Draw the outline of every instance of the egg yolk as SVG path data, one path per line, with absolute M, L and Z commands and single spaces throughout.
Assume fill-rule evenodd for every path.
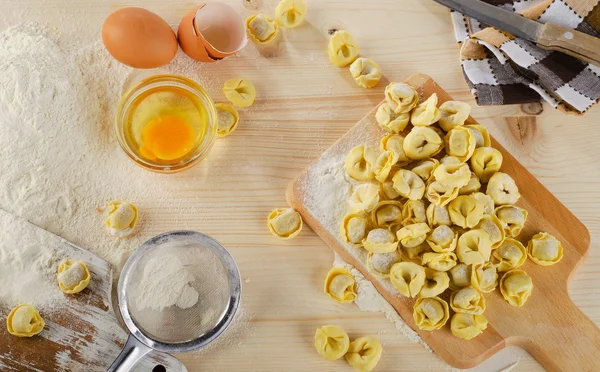
M 155 119 L 149 122 L 145 127 L 142 134 L 142 144 L 140 148 L 140 153 L 145 157 L 151 159 L 172 160 L 180 158 L 188 153 L 192 148 L 194 144 L 194 130 L 192 126 L 184 120 L 178 117 L 172 116 L 163 116 Z

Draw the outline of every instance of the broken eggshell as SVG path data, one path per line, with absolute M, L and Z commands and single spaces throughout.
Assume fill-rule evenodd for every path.
M 188 12 L 179 25 L 178 33 L 178 37 L 181 48 L 187 55 L 196 60 L 203 62 L 213 62 L 217 60 L 225 58 L 238 52 L 247 44 L 247 40 L 244 21 L 229 5 L 221 3 L 209 3 L 207 4 L 201 4 Z

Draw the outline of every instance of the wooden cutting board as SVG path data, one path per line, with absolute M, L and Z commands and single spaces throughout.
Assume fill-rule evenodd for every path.
M 110 265 L 99 257 L 68 242 L 61 238 L 0 209 L 0 225 L 7 229 L 0 232 L 3 237 L 10 231 L 20 231 L 36 238 L 35 244 L 44 245 L 56 251 L 58 257 L 69 258 L 84 261 L 91 272 L 92 280 L 88 288 L 77 295 L 66 296 L 68 300 L 55 309 L 37 307 L 46 323 L 44 330 L 37 336 L 30 338 L 15 337 L 9 334 L 6 328 L 6 318 L 12 307 L 0 304 L 0 370 L 4 372 L 11 371 L 105 371 L 119 353 L 127 338 L 127 334 L 118 323 L 111 305 L 112 274 Z M 175 358 L 167 354 L 152 351 L 135 366 L 135 371 L 152 371 L 156 366 L 163 365 L 167 371 L 186 372 L 186 368 Z M 14 244 L 2 238 L 0 244 Z
M 388 292 L 381 281 L 370 274 L 363 263 L 349 252 L 352 248 L 339 241 L 338 225 L 334 228 L 324 222 L 327 216 L 317 210 L 315 199 L 308 188 L 320 163 L 333 160 L 343 162 L 350 149 L 359 144 L 366 144 L 378 150 L 379 139 L 385 135 L 375 120 L 376 107 L 328 150 L 290 185 L 287 194 L 289 203 L 300 212 L 306 222 L 325 242 L 347 262 L 356 268 L 373 283 L 383 297 L 391 304 L 410 327 L 442 358 L 451 365 L 458 368 L 469 368 L 474 367 L 509 344 L 523 347 L 550 371 L 597 371 L 600 367 L 600 329 L 575 306 L 569 297 L 567 289 L 569 277 L 588 253 L 590 236 L 585 226 L 503 147 L 493 139 L 491 144 L 503 153 L 504 161 L 501 170 L 514 178 L 520 190 L 521 197 L 517 205 L 528 210 L 529 216 L 526 225 L 518 239 L 525 243 L 537 232 L 546 231 L 559 239 L 564 247 L 564 257 L 559 264 L 548 267 L 539 266 L 528 260 L 522 268 L 532 277 L 534 284 L 533 294 L 522 308 L 513 307 L 504 300 L 498 290 L 486 295 L 487 307 L 485 314 L 489 322 L 488 330 L 470 342 L 451 335 L 449 321 L 442 330 L 432 332 L 419 330 L 415 324 L 411 313 L 415 300 Z M 410 77 L 406 82 L 416 88 L 423 100 L 436 92 L 441 103 L 453 99 L 428 76 L 418 74 Z M 473 124 L 477 122 L 470 117 L 466 123 Z

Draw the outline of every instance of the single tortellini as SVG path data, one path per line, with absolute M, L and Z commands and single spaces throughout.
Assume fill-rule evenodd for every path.
M 376 227 L 387 227 L 393 224 L 398 223 L 402 221 L 402 213 L 403 207 L 401 203 L 397 201 L 382 201 L 373 209 L 372 214 L 372 219 Z
M 471 287 L 466 287 L 452 293 L 450 299 L 450 306 L 455 313 L 477 314 L 481 314 L 485 311 L 486 307 L 485 299 L 482 293 L 476 289 Z
M 457 126 L 462 126 L 468 118 L 471 112 L 471 106 L 467 103 L 456 101 L 445 101 L 439 108 L 441 115 L 438 123 L 443 130 L 447 132 L 453 128 Z
M 411 262 L 400 262 L 393 265 L 390 271 L 390 280 L 394 287 L 403 295 L 407 297 L 415 297 L 418 295 L 425 283 L 426 278 L 425 273 L 425 269 L 421 265 Z
M 299 213 L 292 208 L 278 208 L 271 212 L 268 218 L 268 226 L 271 233 L 275 236 L 281 239 L 291 239 L 297 236 L 302 229 L 303 225 L 302 219 Z
M 314 346 L 319 354 L 328 360 L 337 360 L 346 354 L 349 348 L 350 342 L 349 338 L 346 332 L 339 327 L 331 325 L 326 325 L 316 330 Z
M 425 192 L 425 184 L 423 180 L 417 175 L 413 172 L 409 170 L 405 169 L 399 169 L 394 175 L 392 179 L 394 188 L 401 196 L 411 200 L 420 200 L 423 196 Z
M 398 134 L 392 134 L 387 135 L 381 139 L 380 144 L 380 152 L 389 151 L 394 151 L 398 156 L 398 163 L 403 164 L 408 163 L 410 160 L 404 151 L 403 145 L 406 138 Z
M 300 25 L 304 20 L 306 16 L 307 10 L 306 5 L 303 0 L 282 0 L 277 6 L 275 10 L 275 19 L 277 23 L 284 27 L 289 28 L 294 28 Z
M 385 97 L 386 101 L 394 111 L 396 114 L 410 113 L 417 105 L 419 100 L 419 96 L 416 91 L 412 86 L 402 83 L 397 83 L 391 82 L 385 89 Z
M 507 236 L 513 237 L 517 237 L 522 230 L 526 222 L 528 216 L 528 212 L 524 209 L 513 205 L 509 205 L 507 206 L 501 206 L 495 209 L 495 214 L 502 223 L 504 227 Z
M 234 106 L 241 107 L 247 107 L 251 106 L 254 102 L 256 94 L 255 88 L 252 82 L 244 78 L 237 78 L 235 79 L 231 79 L 226 81 L 223 88 L 223 91 L 226 97 Z
M 418 246 L 424 242 L 430 230 L 429 226 L 425 223 L 417 223 L 415 224 L 407 225 L 398 230 L 396 235 L 402 246 L 410 248 Z
M 426 267 L 425 272 L 426 280 L 419 294 L 419 297 L 424 298 L 434 297 L 444 292 L 449 286 L 449 277 L 447 272 L 439 271 Z
M 401 249 L 402 261 L 415 263 L 421 266 L 422 264 L 424 254 L 432 251 L 428 244 L 425 242 L 421 244 L 414 247 L 404 247 Z
M 345 164 L 345 169 L 348 175 L 359 181 L 368 181 L 374 179 L 375 176 L 374 171 L 374 166 L 378 156 L 376 151 L 366 146 L 360 145 L 353 148 L 347 156 Z
M 367 251 L 371 252 L 382 253 L 395 252 L 398 247 L 398 242 L 395 237 L 393 233 L 386 229 L 382 228 L 377 228 L 370 231 L 367 236 L 363 241 L 363 246 Z
M 398 160 L 398 155 L 393 151 L 383 151 L 377 158 L 374 164 L 373 171 L 376 180 L 384 183 L 389 176 L 393 166 Z
M 483 205 L 477 203 L 476 199 L 469 195 L 462 195 L 457 197 L 449 203 L 448 208 L 449 215 L 451 220 L 454 224 L 463 228 L 473 228 L 478 224 L 483 216 Z
M 491 247 L 492 250 L 497 249 L 501 245 L 505 238 L 505 232 L 503 224 L 495 215 L 491 214 L 489 215 L 484 215 L 478 224 L 475 228 L 485 231 L 488 235 L 492 244 Z
M 400 194 L 393 188 L 393 182 L 390 176 L 385 182 L 381 183 L 381 198 L 389 200 L 393 200 L 399 198 Z
M 422 264 L 427 266 L 432 269 L 439 271 L 448 271 L 457 264 L 457 257 L 455 253 L 451 252 L 445 252 L 441 253 L 433 252 L 428 252 L 423 255 L 422 260 Z
M 488 293 L 493 291 L 497 287 L 498 283 L 498 276 L 496 267 L 493 263 L 488 261 L 484 263 L 478 264 L 473 264 L 472 266 L 471 283 L 472 287 L 484 293 Z
M 433 229 L 433 230 L 426 240 L 427 242 L 434 252 L 441 253 L 448 252 L 452 252 L 456 249 L 458 238 L 458 234 L 448 226 L 444 225 L 440 225 Z
M 259 44 L 267 44 L 273 41 L 278 36 L 279 32 L 279 24 L 272 19 L 268 16 L 263 14 L 256 14 L 258 15 L 253 15 L 246 19 L 246 29 L 249 36 L 251 40 Z
M 450 279 L 449 288 L 453 290 L 457 290 L 471 285 L 471 276 L 472 266 L 463 263 L 459 263 L 448 271 Z
M 472 133 L 475 138 L 476 142 L 476 148 L 483 147 L 491 147 L 491 139 L 489 133 L 485 127 L 481 125 L 477 124 L 471 124 L 469 125 L 465 125 L 465 129 L 466 128 Z
M 454 156 L 446 155 L 440 159 L 440 164 L 447 165 L 453 164 L 455 165 L 465 163 L 461 161 L 461 160 Z
M 217 134 L 220 138 L 228 135 L 236 129 L 239 122 L 239 115 L 236 109 L 232 106 L 220 103 L 216 103 L 215 107 L 217 111 L 217 116 L 218 120 L 217 127 Z
M 427 223 L 425 204 L 423 200 L 408 200 L 404 205 L 402 212 L 402 219 L 401 221 L 403 225 L 407 225 L 421 223 Z
M 347 243 L 360 246 L 363 240 L 366 236 L 369 228 L 369 220 L 365 215 L 361 214 L 352 213 L 345 216 L 340 227 L 340 232 L 343 240 Z
M 476 192 L 470 195 L 477 201 L 477 203 L 482 205 L 484 209 L 483 211 L 484 215 L 491 214 L 493 214 L 495 209 L 494 202 L 492 198 L 488 195 L 481 192 Z
M 381 70 L 378 64 L 370 59 L 361 57 L 355 60 L 350 66 L 350 71 L 356 83 L 360 86 L 364 88 L 371 88 L 377 85 L 381 78 L 382 74 Z
M 520 194 L 517 186 L 514 180 L 508 174 L 501 172 L 496 172 L 491 177 L 488 182 L 486 193 L 492 197 L 496 206 L 505 205 L 512 205 L 516 203 L 520 197 Z
M 356 281 L 352 274 L 346 269 L 338 267 L 333 267 L 327 275 L 324 286 L 324 292 L 332 299 L 338 302 L 343 303 L 353 302 L 356 298 Z
M 540 232 L 532 237 L 528 244 L 527 249 L 528 255 L 532 261 L 539 265 L 548 266 L 558 263 L 563 258 L 563 248 L 561 242 L 551 235 L 545 232 Z
M 383 253 L 369 252 L 367 259 L 367 268 L 369 272 L 376 276 L 380 278 L 389 278 L 389 274 L 392 266 L 396 263 L 401 261 L 401 255 L 399 255 L 397 251 L 393 251 L 395 252 Z
M 482 263 L 489 261 L 491 253 L 491 246 L 492 244 L 486 232 L 480 229 L 474 229 L 464 233 L 459 238 L 456 253 L 460 261 L 468 265 Z
M 474 151 L 470 161 L 473 172 L 477 175 L 482 182 L 487 183 L 494 174 L 500 170 L 503 160 L 502 153 L 497 149 L 490 147 L 478 147 Z
M 338 30 L 330 38 L 328 46 L 328 51 L 329 57 L 332 63 L 339 67 L 344 67 L 349 65 L 357 59 L 359 51 L 359 47 L 353 37 L 345 30 Z
M 390 105 L 386 102 L 382 103 L 376 111 L 375 117 L 377 122 L 382 128 L 388 132 L 393 133 L 399 133 L 403 131 L 409 123 L 410 117 L 410 113 L 406 113 L 396 114 Z
M 458 164 L 443 164 L 437 167 L 433 173 L 435 180 L 448 187 L 456 188 L 460 188 L 468 184 L 471 177 L 471 172 L 468 165 L 464 163 Z
M 458 192 L 459 195 L 469 195 L 479 191 L 482 185 L 479 179 L 475 173 L 471 172 L 471 176 L 467 184 L 459 189 Z
M 411 171 L 416 174 L 425 182 L 429 181 L 432 178 L 434 170 L 439 166 L 439 162 L 437 159 L 433 159 L 429 158 L 431 159 L 426 159 L 420 162 L 413 167 Z
M 449 307 L 447 302 L 438 297 L 430 297 L 428 298 L 419 298 L 417 299 L 413 308 L 413 318 L 419 329 L 429 331 L 440 329 L 445 325 L 449 318 Z
M 372 211 L 377 204 L 379 203 L 380 199 L 380 186 L 375 183 L 367 183 L 359 185 L 355 188 L 348 202 L 350 209 L 352 213 L 360 213 L 364 212 L 368 213 Z
M 504 274 L 500 281 L 500 290 L 503 296 L 508 303 L 514 306 L 519 307 L 523 306 L 531 294 L 533 289 L 533 281 L 525 271 L 518 269 L 513 269 Z
M 7 330 L 11 335 L 19 337 L 31 337 L 40 333 L 46 325 L 38 310 L 31 305 L 27 304 L 21 304 L 12 309 L 7 318 Z
M 447 154 L 458 158 L 461 162 L 465 162 L 469 160 L 473 154 L 475 149 L 476 143 L 475 137 L 473 135 L 468 129 L 462 126 L 453 127 L 446 135 L 445 140 L 445 148 Z
M 368 336 L 355 339 L 350 345 L 345 357 L 346 361 L 358 371 L 363 372 L 368 372 L 374 369 L 381 357 L 382 351 L 382 346 L 380 342 L 373 337 Z
M 441 206 L 445 206 L 455 199 L 458 195 L 459 187 L 450 187 L 445 185 L 438 181 L 430 181 L 427 186 L 425 195 L 432 205 Z
M 433 93 L 428 99 L 420 104 L 412 111 L 411 116 L 411 123 L 415 126 L 429 126 L 433 124 L 439 120 L 441 116 L 439 109 L 437 108 L 438 98 L 436 93 Z
M 71 294 L 79 293 L 87 287 L 91 280 L 91 275 L 86 265 L 83 261 L 75 261 L 67 259 L 60 264 L 58 270 L 57 280 L 60 288 L 64 293 Z
M 466 340 L 470 340 L 476 337 L 482 333 L 487 328 L 488 322 L 484 316 L 479 314 L 475 314 L 455 313 L 451 320 L 451 331 L 455 336 Z
M 426 215 L 428 224 L 433 228 L 437 226 L 441 226 L 443 225 L 448 226 L 452 225 L 447 208 L 446 206 L 439 206 L 432 203 L 426 208 Z
M 492 261 L 496 266 L 498 272 L 505 272 L 520 267 L 525 263 L 527 256 L 527 251 L 523 244 L 517 240 L 512 238 L 505 238 L 500 246 L 492 252 Z
M 443 147 L 443 141 L 439 134 L 431 127 L 413 127 L 404 140 L 403 147 L 405 154 L 411 159 L 420 160 L 429 158 L 439 153 Z
M 108 232 L 110 235 L 122 238 L 132 234 L 136 226 L 138 218 L 138 209 L 134 204 L 115 200 L 108 203 L 108 204 L 104 211 L 105 217 L 104 221 Z

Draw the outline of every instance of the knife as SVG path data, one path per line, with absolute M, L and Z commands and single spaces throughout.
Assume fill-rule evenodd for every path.
M 433 0 L 449 8 L 478 20 L 483 23 L 493 26 L 501 30 L 534 43 L 539 47 L 543 49 L 561 52 L 587 62 L 600 66 L 600 39 L 581 32 L 550 23 L 541 23 L 529 19 L 507 10 L 491 5 L 479 0 Z

